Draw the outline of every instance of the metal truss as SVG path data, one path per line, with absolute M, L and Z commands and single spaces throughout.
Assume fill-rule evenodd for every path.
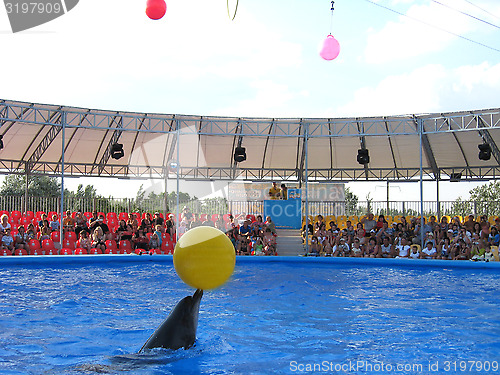
M 246 137 L 261 138 L 265 148 L 261 161 L 261 168 L 245 168 L 244 164 L 234 164 L 231 158 L 224 167 L 181 166 L 179 173 L 180 178 L 198 180 L 229 180 L 240 179 L 256 181 L 278 180 L 283 181 L 308 181 L 331 182 L 367 180 L 411 181 L 419 178 L 421 169 L 397 165 L 396 148 L 397 137 L 402 136 L 417 137 L 422 136 L 422 150 L 427 161 L 421 170 L 425 180 L 446 180 L 452 173 L 462 173 L 462 179 L 500 179 L 500 152 L 497 143 L 500 138 L 500 109 L 441 114 L 349 118 L 313 119 L 274 119 L 195 116 L 122 112 L 86 109 L 0 100 L 0 134 L 5 135 L 14 125 L 35 125 L 40 128 L 20 160 L 0 159 L 0 173 L 41 173 L 51 175 L 61 175 L 61 159 L 46 161 L 42 156 L 59 134 L 63 126 L 73 133 L 68 143 L 73 142 L 74 133 L 80 129 L 98 130 L 104 134 L 93 163 L 64 162 L 64 171 L 66 175 L 135 178 L 170 178 L 166 164 L 174 158 L 175 140 L 184 135 L 232 137 L 236 143 L 241 142 L 244 146 Z M 389 144 L 388 157 L 390 168 L 374 168 L 370 165 L 350 169 L 334 167 L 332 152 L 328 156 L 331 169 L 314 168 L 310 163 L 306 173 L 306 145 L 309 140 L 328 138 L 331 149 L 334 139 L 344 137 L 358 139 L 362 148 L 375 137 L 381 137 Z M 164 165 L 134 165 L 109 163 L 111 145 L 119 140 L 127 132 L 135 134 L 133 145 L 134 149 L 140 133 L 167 134 L 169 141 L 162 152 Z M 295 168 L 291 169 L 265 167 L 268 154 L 268 141 L 273 138 L 292 138 L 297 140 L 292 158 L 296 159 Z M 481 166 L 481 162 L 473 160 L 460 141 L 459 135 L 464 132 L 474 132 L 491 145 L 496 165 Z M 435 135 L 445 135 L 450 133 L 461 152 L 463 161 L 451 166 L 440 165 L 435 151 L 432 147 L 432 140 Z

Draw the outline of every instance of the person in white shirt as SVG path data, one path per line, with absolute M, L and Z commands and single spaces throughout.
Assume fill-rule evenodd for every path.
M 434 246 L 433 242 L 429 241 L 426 243 L 426 247 L 422 250 L 421 257 L 421 258 L 426 259 L 435 259 L 437 255 L 437 251 L 435 247 Z
M 411 248 L 408 244 L 408 239 L 407 241 L 406 237 L 401 237 L 400 240 L 401 245 L 397 245 L 395 246 L 397 254 L 396 258 L 408 258 L 410 254 Z

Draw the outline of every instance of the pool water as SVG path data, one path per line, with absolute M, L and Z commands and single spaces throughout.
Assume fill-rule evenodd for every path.
M 32 264 L 0 265 L 0 374 L 67 374 L 118 373 L 149 374 L 236 374 L 315 373 L 497 373 L 500 359 L 500 302 L 499 269 L 472 269 L 386 266 L 375 263 L 355 264 L 328 262 L 238 262 L 232 280 L 218 290 L 205 292 L 201 304 L 196 345 L 192 349 L 176 351 L 157 349 L 145 354 L 135 354 L 181 298 L 195 292 L 180 281 L 170 260 L 134 263 Z

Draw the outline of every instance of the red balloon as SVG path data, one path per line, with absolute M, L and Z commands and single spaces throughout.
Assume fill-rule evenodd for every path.
M 167 7 L 165 1 L 163 0 L 149 0 L 147 1 L 146 12 L 147 16 L 151 19 L 156 20 L 160 19 L 165 15 Z

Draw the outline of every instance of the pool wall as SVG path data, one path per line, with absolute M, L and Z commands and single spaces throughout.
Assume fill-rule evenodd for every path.
M 500 270 L 500 262 L 480 262 L 451 260 L 401 259 L 368 258 L 316 257 L 282 256 L 268 257 L 243 256 L 236 256 L 236 264 L 261 263 L 272 263 L 333 264 L 350 266 L 354 265 L 400 267 L 421 268 L 438 268 L 445 269 L 456 268 L 485 269 Z M 131 255 L 105 255 L 93 256 L 89 255 L 45 256 L 20 256 L 0 257 L 0 266 L 33 264 L 38 265 L 44 264 L 48 266 L 62 264 L 95 264 L 144 263 L 173 263 L 173 259 L 172 255 L 152 255 L 154 256 L 145 255 L 141 256 L 129 254 Z

